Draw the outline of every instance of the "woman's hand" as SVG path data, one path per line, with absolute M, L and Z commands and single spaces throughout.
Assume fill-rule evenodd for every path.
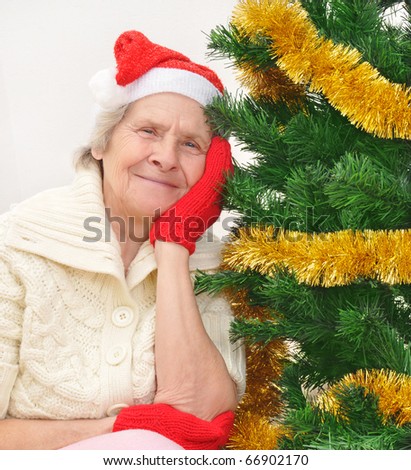
M 195 243 L 198 239 L 218 218 L 221 212 L 221 190 L 227 175 L 233 171 L 231 149 L 228 141 L 219 137 L 214 137 L 206 156 L 206 165 L 204 173 L 200 179 L 177 203 L 158 218 L 154 223 L 150 232 L 150 241 L 154 245 L 157 240 L 175 243 L 184 246 L 191 255 L 195 249 Z
M 137 405 L 124 408 L 120 413 L 113 428 L 113 432 L 131 429 L 141 429 L 156 432 L 180 445 L 183 448 L 187 450 L 216 450 L 225 445 L 228 439 L 229 435 L 234 419 L 234 413 L 230 412 L 226 412 L 220 415 L 210 422 L 198 418 L 191 414 L 185 413 L 165 404 L 151 404 L 147 405 Z

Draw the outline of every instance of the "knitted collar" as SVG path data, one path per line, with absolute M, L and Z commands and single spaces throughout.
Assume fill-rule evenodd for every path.
M 156 268 L 153 246 L 148 241 L 144 242 L 135 258 L 130 265 L 127 277 L 125 279 L 120 247 L 116 237 L 110 226 L 105 223 L 105 209 L 103 200 L 101 175 L 97 167 L 93 166 L 78 172 L 72 185 L 44 191 L 16 206 L 10 214 L 10 225 L 4 242 L 7 246 L 43 257 L 64 265 L 91 272 L 110 274 L 127 283 L 129 287 L 135 285 Z M 190 258 L 190 270 L 216 269 L 220 262 L 221 243 L 208 241 L 204 238 L 197 243 L 196 251 Z M 99 239 L 94 236 L 98 233 L 104 235 Z

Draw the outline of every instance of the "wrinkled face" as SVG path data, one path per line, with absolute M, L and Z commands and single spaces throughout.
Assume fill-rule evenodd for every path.
M 211 142 L 211 132 L 200 104 L 190 98 L 174 93 L 159 93 L 139 99 L 130 106 L 121 122 L 117 125 L 105 150 L 92 149 L 93 158 L 102 161 L 104 170 L 103 187 L 105 205 L 118 215 L 126 217 L 144 217 L 162 213 L 175 204 L 203 175 L 207 151 Z

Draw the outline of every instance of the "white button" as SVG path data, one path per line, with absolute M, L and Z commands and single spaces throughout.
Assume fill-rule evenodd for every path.
M 113 324 L 119 327 L 124 327 L 129 326 L 132 322 L 134 318 L 134 315 L 132 310 L 128 307 L 121 306 L 114 310 L 112 316 L 112 320 Z
M 106 413 L 108 417 L 112 417 L 118 415 L 122 409 L 129 406 L 129 405 L 122 403 L 120 404 L 115 404 L 111 406 L 107 409 Z
M 107 351 L 106 358 L 107 363 L 111 365 L 117 365 L 122 362 L 125 358 L 127 352 L 125 347 L 120 345 L 111 348 Z

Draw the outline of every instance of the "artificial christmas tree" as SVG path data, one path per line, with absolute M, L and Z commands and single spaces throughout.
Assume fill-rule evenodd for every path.
M 406 3 L 377 0 L 244 0 L 238 4 L 229 27 L 219 26 L 210 33 L 211 56 L 230 58 L 247 93 L 219 98 L 207 109 L 211 121 L 221 134 L 235 136 L 242 148 L 255 155 L 249 165 L 237 166 L 224 194 L 227 208 L 240 214 L 224 254 L 223 270 L 212 276 L 198 276 L 197 290 L 226 291 L 238 316 L 233 326 L 233 338 L 244 338 L 248 348 L 248 388 L 229 447 L 236 449 L 411 449 L 411 38 L 410 10 Z M 401 24 L 394 25 L 387 21 L 389 14 L 401 7 Z

